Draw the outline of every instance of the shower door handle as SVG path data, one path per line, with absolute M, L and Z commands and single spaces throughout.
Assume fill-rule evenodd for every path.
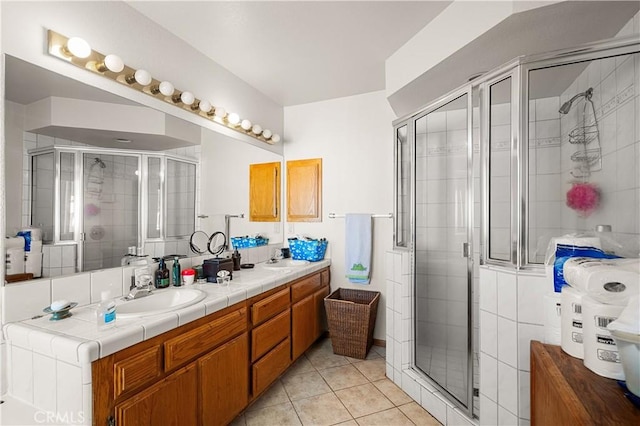
M 468 242 L 464 242 L 462 245 L 462 256 L 466 258 L 469 258 L 470 256 L 470 246 Z

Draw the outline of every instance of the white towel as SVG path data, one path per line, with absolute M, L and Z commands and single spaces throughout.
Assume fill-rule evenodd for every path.
M 370 280 L 372 237 L 372 214 L 345 214 L 345 235 L 346 241 L 345 260 L 346 276 L 351 283 L 369 284 Z

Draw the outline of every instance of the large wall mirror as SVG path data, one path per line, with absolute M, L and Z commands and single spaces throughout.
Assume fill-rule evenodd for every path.
M 249 163 L 283 161 L 280 154 L 232 138 L 47 70 L 5 54 L 5 88 L 6 235 L 10 237 L 30 226 L 41 229 L 43 242 L 42 277 L 52 277 L 119 266 L 132 246 L 152 257 L 174 254 L 193 255 L 189 248 L 189 236 L 197 229 L 209 234 L 225 229 L 225 215 L 244 216 L 233 219 L 228 237 L 260 234 L 269 238 L 270 243 L 282 243 L 283 233 L 281 224 L 249 222 Z

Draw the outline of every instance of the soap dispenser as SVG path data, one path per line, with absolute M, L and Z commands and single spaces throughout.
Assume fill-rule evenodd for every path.
M 159 258 L 159 265 L 158 269 L 155 274 L 155 287 L 159 289 L 169 287 L 170 283 L 170 275 L 163 258 Z
M 179 257 L 175 256 L 177 257 L 174 257 L 174 263 L 172 267 L 172 273 L 173 285 L 176 286 L 181 286 L 181 270 L 179 262 Z

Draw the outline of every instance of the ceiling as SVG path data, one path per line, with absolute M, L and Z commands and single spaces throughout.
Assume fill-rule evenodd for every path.
M 169 1 L 129 1 L 130 6 L 165 28 L 282 106 L 296 105 L 385 89 L 385 60 L 445 9 L 451 1 Z

